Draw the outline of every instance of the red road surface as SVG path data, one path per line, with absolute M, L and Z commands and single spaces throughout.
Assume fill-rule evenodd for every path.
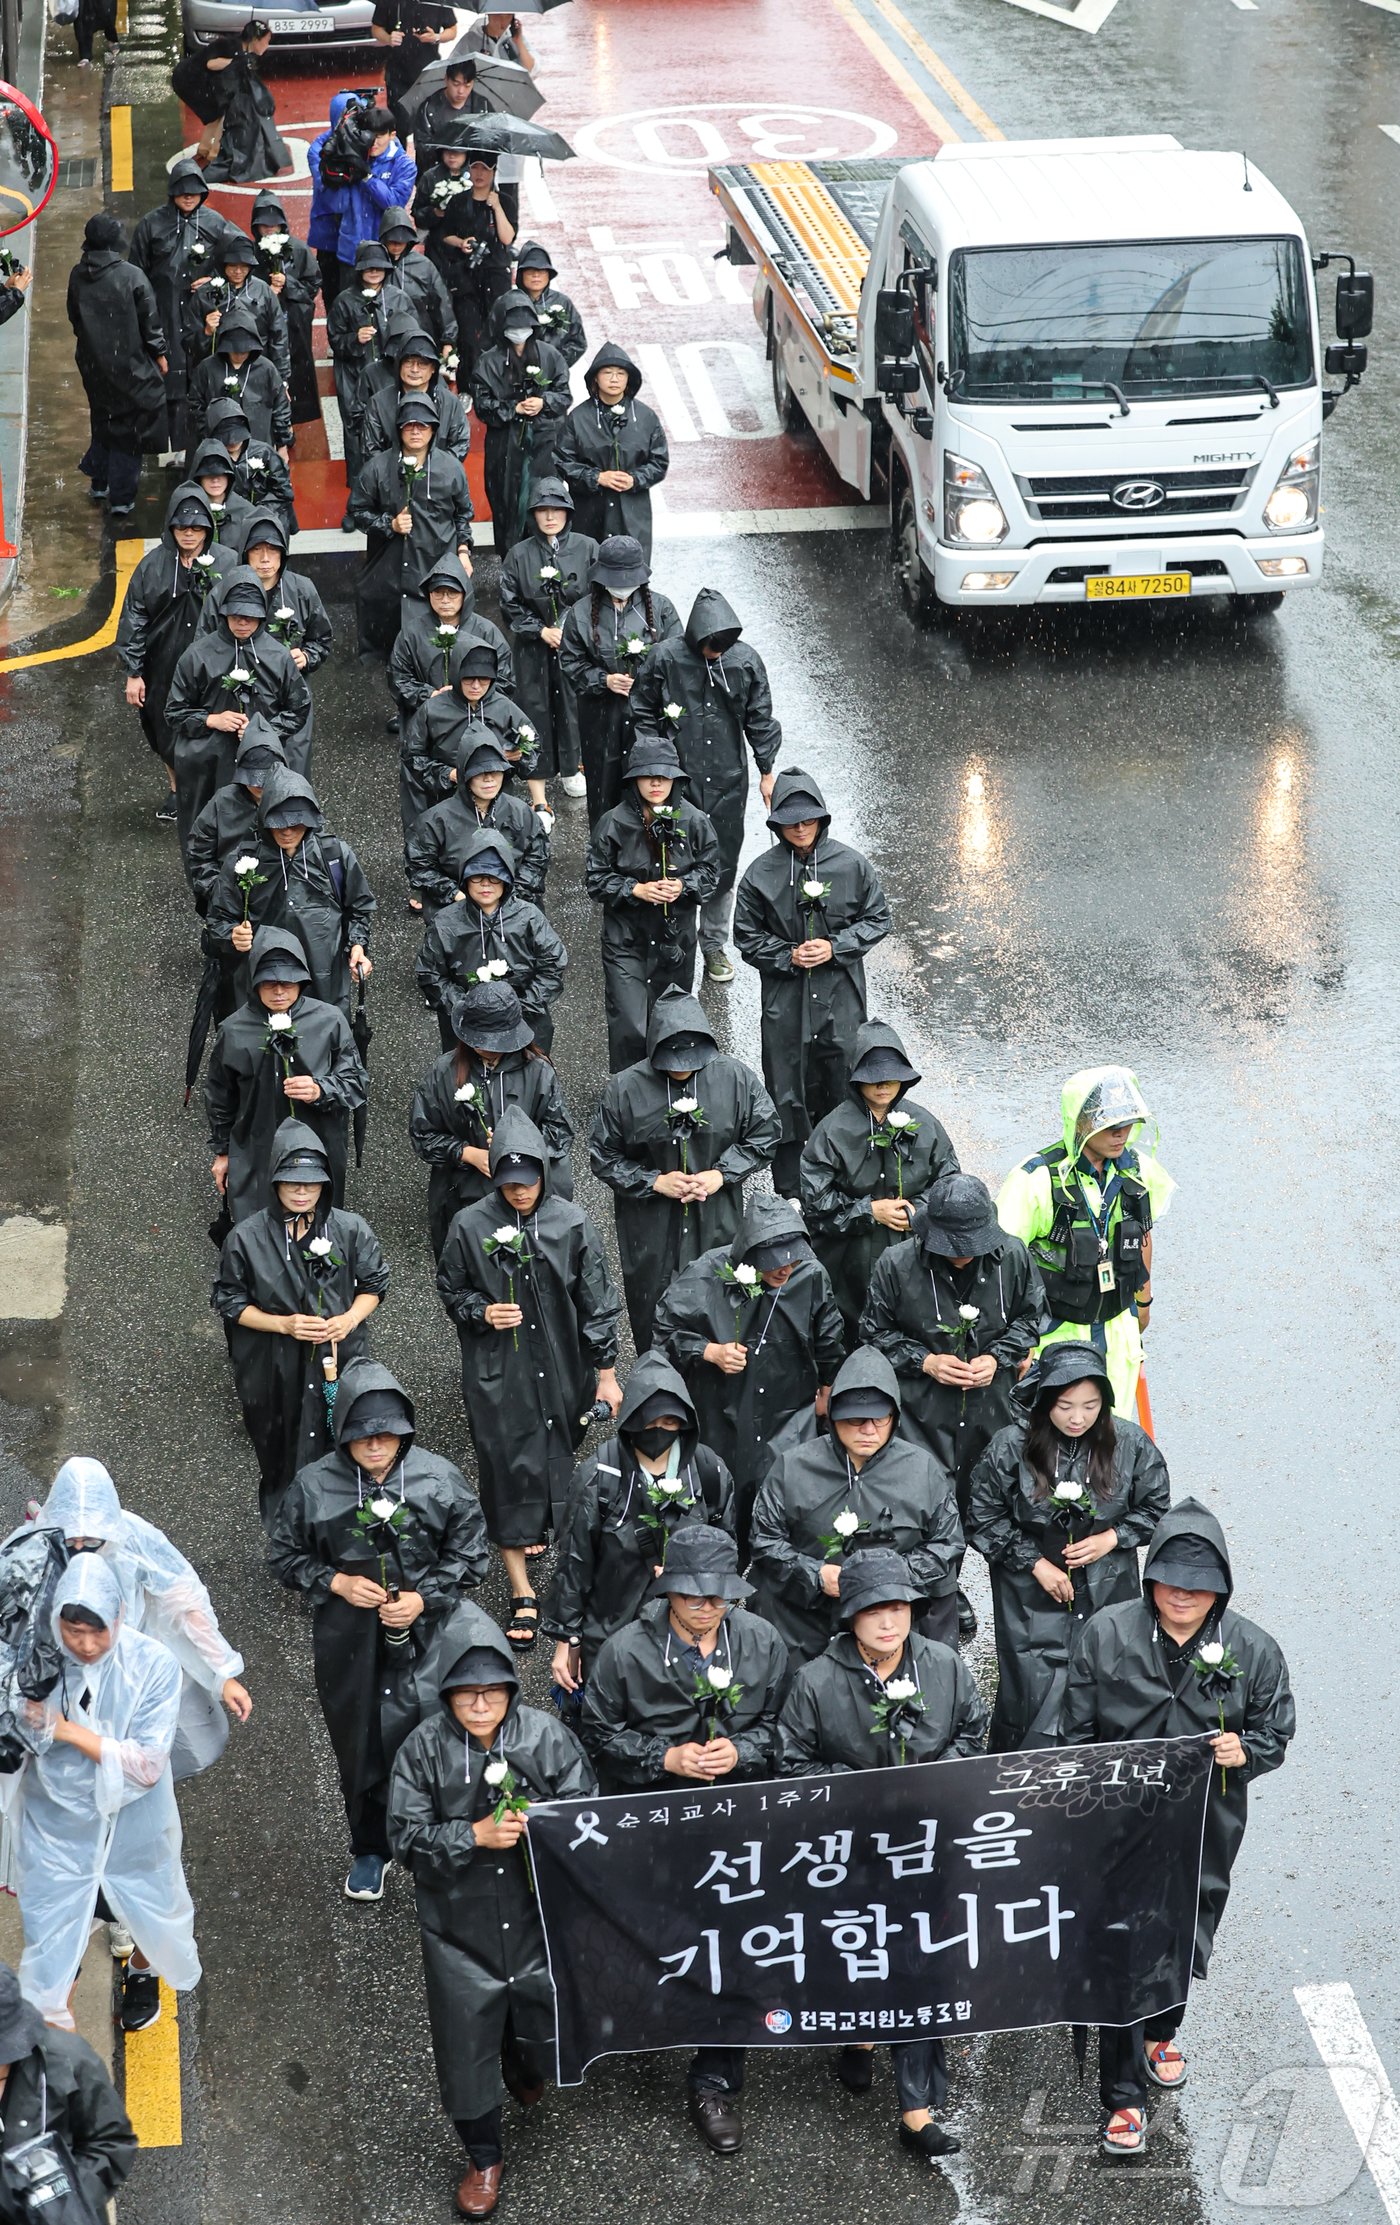
M 752 314 L 750 273 L 713 260 L 725 232 L 705 175 L 711 162 L 932 152 L 937 140 L 827 0 L 574 0 L 574 4 L 526 21 L 546 105 L 539 116 L 576 147 L 577 161 L 530 166 L 522 191 L 522 237 L 543 240 L 559 266 L 559 283 L 581 307 L 592 348 L 606 338 L 625 346 L 644 367 L 644 394 L 664 417 L 673 465 L 661 493 L 666 516 L 843 506 L 852 499 L 811 439 L 787 440 L 777 433 L 761 333 Z M 372 82 L 374 56 L 347 58 L 339 77 L 280 68 L 271 76 L 283 135 L 307 142 L 318 133 L 335 86 Z M 345 502 L 343 469 L 315 459 L 317 429 L 302 428 L 295 472 L 299 515 L 304 526 L 337 523 Z M 305 234 L 311 189 L 304 174 L 278 182 L 295 228 Z M 212 199 L 229 217 L 246 225 L 254 188 L 217 188 Z M 476 443 L 469 466 L 479 511 L 484 509 Z

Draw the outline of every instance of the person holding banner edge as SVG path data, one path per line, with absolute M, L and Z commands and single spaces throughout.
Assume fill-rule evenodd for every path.
M 673 1530 L 651 1600 L 637 1620 L 606 1641 L 585 1689 L 581 1734 L 607 1791 L 668 1788 L 674 1780 L 702 1785 L 762 1779 L 773 1774 L 778 1717 L 789 1675 L 787 1649 L 772 1626 L 740 1605 L 753 1589 L 740 1575 L 737 1546 L 728 1531 L 694 1522 Z M 744 2048 L 701 2047 L 691 2062 L 687 2081 L 689 2118 L 707 2145 L 719 2155 L 739 2152 L 743 2135 L 740 2100 L 747 2054 Z
M 787 1778 L 898 1766 L 982 1753 L 986 1745 L 987 1711 L 970 1672 L 953 1649 L 912 1630 L 913 1605 L 922 1596 L 900 1554 L 877 1547 L 852 1555 L 841 1567 L 837 1612 L 842 1628 L 819 1657 L 798 1670 L 778 1725 L 778 1774 Z M 899 2142 L 929 2162 L 960 2150 L 961 2142 L 933 2122 L 932 2111 L 943 2104 L 949 2086 L 943 2042 L 932 2038 L 890 2045 L 900 2112 Z M 873 2047 L 855 2044 L 840 2049 L 835 2075 L 853 2093 L 870 2090 Z
M 1231 1870 L 1246 1827 L 1249 1783 L 1281 1765 L 1296 1722 L 1287 1664 L 1275 1640 L 1232 1610 L 1233 1576 L 1223 1530 L 1208 1508 L 1188 1497 L 1158 1523 L 1144 1560 L 1144 1597 L 1107 1606 L 1090 1621 L 1071 1655 L 1059 1737 L 1063 1745 L 1195 1735 L 1209 1737 L 1218 1766 L 1206 1805 L 1193 1968 L 1196 1978 L 1206 1977 L 1215 1936 L 1228 1897 Z M 1171 2092 L 1185 2083 L 1188 2065 L 1175 2043 L 1185 2004 L 1142 2023 L 1099 2031 L 1100 2095 L 1106 2114 L 1102 2146 L 1112 2157 L 1141 2154 L 1147 2139 L 1145 2107 L 1149 2085 Z
M 543 1931 L 523 1845 L 529 1802 L 584 1797 L 597 1790 L 593 1771 L 573 1735 L 552 1714 L 523 1704 L 509 1646 L 498 1632 L 470 1645 L 443 1674 L 439 1708 L 409 1734 L 395 1759 L 389 1790 L 388 1828 L 392 1853 L 414 1876 L 430 2023 L 442 2102 L 467 2150 L 469 2166 L 457 2189 L 456 2208 L 464 2218 L 486 2218 L 499 2200 L 503 2158 L 500 2108 L 502 2084 L 526 2110 L 538 2104 L 545 2085 L 537 2056 L 554 2041 L 554 2008 Z

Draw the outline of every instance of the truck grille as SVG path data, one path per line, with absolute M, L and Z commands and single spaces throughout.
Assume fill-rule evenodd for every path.
M 1097 521 L 1138 524 L 1146 528 L 1184 515 L 1225 514 L 1240 508 L 1255 472 L 1253 464 L 1238 468 L 1098 473 L 1060 473 L 1018 478 L 1018 486 L 1030 516 L 1042 522 Z M 1161 490 L 1154 499 L 1150 489 Z M 1131 499 L 1121 499 L 1131 489 Z

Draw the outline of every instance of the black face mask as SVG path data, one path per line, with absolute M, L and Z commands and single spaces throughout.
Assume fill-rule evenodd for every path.
M 651 1459 L 659 1458 L 668 1451 L 680 1432 L 656 1424 L 629 1431 L 629 1441 L 640 1456 Z

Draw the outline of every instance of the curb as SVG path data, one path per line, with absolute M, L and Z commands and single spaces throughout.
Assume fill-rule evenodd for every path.
M 28 304 L 0 333 L 0 488 L 3 492 L 5 536 L 17 551 L 21 548 L 26 476 L 31 308 Z M 21 17 L 17 86 L 42 110 L 47 21 L 47 7 L 33 0 Z M 19 555 L 0 559 L 0 608 L 8 600 L 18 576 Z M 33 246 L 27 257 L 37 277 L 39 268 L 38 225 L 31 228 Z

